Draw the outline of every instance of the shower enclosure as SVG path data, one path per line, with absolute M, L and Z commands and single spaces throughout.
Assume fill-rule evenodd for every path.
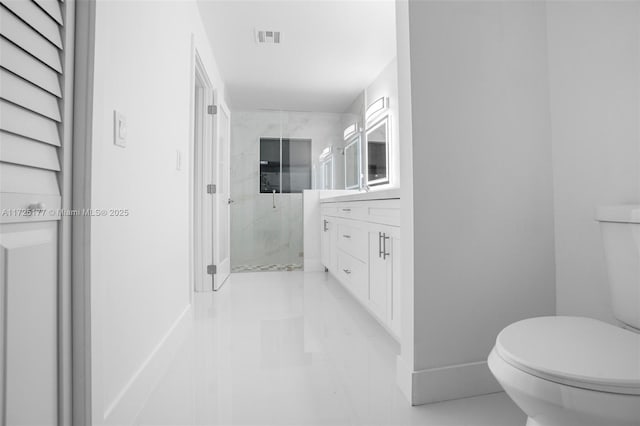
M 231 196 L 233 200 L 231 207 L 231 262 L 232 272 L 240 272 L 303 269 L 303 190 L 316 188 L 316 182 L 321 171 L 317 161 L 324 147 L 341 143 L 342 122 L 340 114 L 272 111 L 257 111 L 236 111 L 232 116 L 231 149 Z
M 251 111 L 234 111 L 231 123 L 231 215 L 231 264 L 232 272 L 283 270 L 298 270 L 303 268 L 303 191 L 309 189 L 333 189 L 344 188 L 343 129 L 346 118 L 344 114 L 263 110 Z M 326 154 L 328 148 L 333 154 L 330 180 L 327 175 Z

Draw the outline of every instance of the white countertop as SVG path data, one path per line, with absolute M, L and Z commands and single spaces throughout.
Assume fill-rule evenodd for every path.
M 383 200 L 386 199 L 400 199 L 400 188 L 388 188 L 390 189 L 378 190 L 372 190 L 368 192 L 362 191 L 346 191 L 342 194 L 337 195 L 331 194 L 326 194 L 329 196 L 323 197 L 321 193 L 320 203 L 342 202 L 351 201 Z

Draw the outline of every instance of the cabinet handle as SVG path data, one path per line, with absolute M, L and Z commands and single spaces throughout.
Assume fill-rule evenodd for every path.
M 350 235 L 344 234 L 343 233 L 343 238 L 350 239 L 351 237 Z
M 341 210 L 344 212 L 349 212 L 352 210 L 349 208 L 342 208 Z
M 347 274 L 351 274 L 351 270 L 347 269 L 343 269 L 343 271 Z
M 328 222 L 327 220 L 323 220 L 323 232 L 327 232 L 328 231 L 328 227 L 327 226 Z
M 381 258 L 383 253 L 382 244 L 382 232 L 379 232 L 379 237 L 378 241 L 379 245 L 379 258 Z
M 391 253 L 387 252 L 387 240 L 391 239 L 390 238 L 389 236 L 386 236 L 386 233 L 383 233 L 383 259 L 386 260 L 387 256 L 390 256 L 390 254 Z
M 39 202 L 28 205 L 27 210 L 28 213 L 40 213 L 44 211 L 46 207 L 44 203 L 40 202 Z

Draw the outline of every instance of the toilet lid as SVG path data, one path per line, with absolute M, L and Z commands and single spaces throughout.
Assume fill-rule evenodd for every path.
M 506 327 L 499 335 L 496 342 L 497 353 L 508 363 L 521 370 L 545 379 L 581 388 L 609 392 L 636 395 L 640 395 L 640 335 L 606 323 L 588 318 L 559 316 L 534 318 L 521 321 Z

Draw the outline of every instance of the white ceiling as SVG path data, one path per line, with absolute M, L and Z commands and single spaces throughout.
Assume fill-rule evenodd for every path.
M 279 0 L 199 0 L 199 7 L 223 78 L 227 86 L 228 99 L 234 109 L 277 109 L 303 111 L 343 112 L 364 88 L 370 84 L 395 55 L 395 0 Z M 254 29 L 282 31 L 282 43 L 278 45 L 258 45 L 255 41 Z

